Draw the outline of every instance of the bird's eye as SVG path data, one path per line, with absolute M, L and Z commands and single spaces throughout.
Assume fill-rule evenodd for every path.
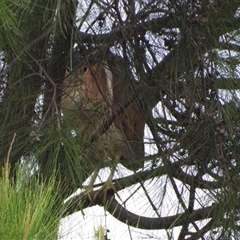
M 83 70 L 83 72 L 84 74 L 87 70 L 88 69 L 87 66 L 84 66 L 82 70 Z

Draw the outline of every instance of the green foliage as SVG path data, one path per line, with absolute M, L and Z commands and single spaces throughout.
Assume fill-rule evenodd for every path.
M 105 238 L 105 233 L 106 229 L 101 225 L 96 229 L 95 228 L 94 235 L 94 239 L 97 240 L 104 240 Z
M 26 174 L 27 166 L 22 166 L 18 169 L 17 174 L 16 184 L 13 183 L 9 177 L 9 168 L 7 164 L 3 169 L 3 176 L 0 180 L 0 189 L 1 193 L 0 204 L 0 210 L 1 214 L 0 219 L 0 235 L 2 239 L 21 240 L 19 239 L 28 240 L 37 239 L 35 240 L 53 239 L 57 238 L 58 225 L 61 218 L 61 204 L 58 200 L 57 194 L 59 186 L 55 179 L 55 175 L 53 172 L 51 179 L 46 183 L 40 183 L 34 180 L 34 179 L 30 174 Z
M 15 4 L 15 10 L 17 7 L 16 3 L 19 1 L 9 1 L 1 0 L 0 3 L 0 9 L 1 7 L 0 14 L 0 49 L 2 49 L 4 45 L 8 43 L 9 45 L 13 47 L 13 49 L 20 43 L 16 41 L 17 36 L 18 38 L 22 37 L 22 33 L 18 27 L 18 21 L 16 11 L 14 11 L 13 7 Z
M 78 123 L 80 110 L 86 108 L 81 99 L 70 99 L 76 107 L 76 112 L 68 115 L 63 110 L 62 98 L 66 84 L 65 72 L 67 63 L 72 58 L 71 49 L 77 45 L 82 59 L 90 66 L 92 57 L 100 50 L 101 62 L 112 64 L 108 59 L 108 50 L 122 58 L 124 62 L 121 74 L 128 73 L 125 80 L 136 80 L 139 95 L 133 94 L 135 103 L 141 105 L 142 114 L 149 132 L 144 140 L 147 157 L 141 160 L 148 168 L 142 169 L 125 179 L 125 173 L 120 167 L 118 173 L 121 178 L 115 181 L 117 191 L 125 190 L 129 195 L 124 203 L 129 207 L 129 201 L 135 198 L 142 202 L 146 213 L 152 208 L 158 217 L 157 222 L 164 221 L 163 215 L 171 216 L 173 220 L 165 229 L 174 228 L 177 221 L 182 228 L 179 239 L 202 237 L 212 231 L 216 229 L 221 231 L 226 240 L 229 234 L 238 234 L 239 204 L 239 181 L 240 157 L 239 144 L 240 140 L 239 109 L 240 70 L 239 59 L 239 0 L 220 1 L 139 1 L 115 1 L 111 4 L 107 1 L 17 0 L 0 0 L 0 140 L 0 167 L 8 160 L 11 170 L 6 164 L 0 179 L 0 237 L 4 239 L 55 239 L 62 209 L 61 202 L 78 188 L 83 182 L 99 165 L 111 167 L 111 161 L 106 161 L 112 156 L 103 157 L 108 146 L 104 141 L 100 142 L 102 133 L 97 131 L 96 140 L 84 141 L 87 137 L 77 129 L 84 128 L 86 135 L 90 135 L 84 124 Z M 91 128 L 97 129 L 102 112 L 95 107 L 92 115 L 86 118 Z M 95 232 L 95 238 L 103 238 L 101 225 Z M 191 217 L 179 222 L 179 216 L 190 213 Z M 134 226 L 147 226 L 141 222 L 140 214 L 138 220 Z M 213 223 L 203 227 L 205 220 L 211 218 Z M 214 205 L 215 215 L 207 208 Z M 139 185 L 137 189 L 131 192 L 129 187 Z M 79 198 L 73 211 L 79 210 Z M 124 224 L 131 215 L 122 217 Z M 203 211 L 200 215 L 195 213 L 198 208 Z M 150 216 L 147 228 L 153 224 Z M 13 134 L 17 138 L 11 143 Z M 163 223 L 158 229 L 165 228 Z M 113 211 L 117 219 L 121 218 Z M 139 197 L 146 196 L 143 201 Z

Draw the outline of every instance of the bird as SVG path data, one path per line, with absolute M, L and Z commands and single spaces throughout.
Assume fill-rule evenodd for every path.
M 104 162 L 108 159 L 112 159 L 111 173 L 105 183 L 93 198 L 89 195 L 91 202 L 95 201 L 102 191 L 104 195 L 103 205 L 106 201 L 107 193 L 110 189 L 117 193 L 112 180 L 116 166 L 119 162 L 128 169 L 133 171 L 137 170 L 143 166 L 144 148 L 144 144 L 143 140 L 145 123 L 141 107 L 141 105 L 132 100 L 133 93 L 138 87 L 137 82 L 133 81 L 130 73 L 126 74 L 123 63 L 123 59 L 117 55 L 110 53 L 106 62 L 98 60 L 98 59 L 88 64 L 77 66 L 72 72 L 68 73 L 63 85 L 63 95 L 61 101 L 61 106 L 64 121 L 71 123 L 77 137 L 80 137 L 86 147 L 90 142 L 91 147 L 87 151 L 88 158 L 91 159 L 96 167 L 91 178 L 88 188 L 88 192 L 92 191 L 96 179 L 99 171 Z

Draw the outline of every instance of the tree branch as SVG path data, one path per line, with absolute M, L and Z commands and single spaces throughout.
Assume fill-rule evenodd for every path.
M 144 229 L 166 229 L 175 227 L 183 225 L 187 221 L 198 221 L 214 217 L 218 205 L 214 205 L 207 207 L 195 210 L 190 213 L 188 211 L 167 217 L 156 218 L 140 216 L 129 211 L 125 208 L 121 206 L 115 198 L 114 199 L 113 193 L 109 193 L 107 199 L 107 203 L 108 203 L 106 208 L 109 213 L 114 217 L 123 223 L 137 228 Z M 65 215 L 69 215 L 75 212 L 83 209 L 92 206 L 86 194 L 82 196 L 80 201 L 73 198 L 70 199 L 66 202 L 67 208 Z M 95 204 L 102 205 L 103 195 L 104 194 L 100 194 Z M 91 192 L 91 196 L 94 196 L 97 191 Z

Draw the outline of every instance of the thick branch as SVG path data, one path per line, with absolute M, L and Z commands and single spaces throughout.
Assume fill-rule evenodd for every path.
M 108 212 L 111 214 L 120 221 L 124 223 L 126 223 L 131 226 L 143 229 L 167 229 L 182 225 L 187 221 L 191 222 L 193 221 L 197 221 L 209 218 L 213 218 L 215 210 L 215 206 L 208 207 L 195 210 L 191 213 L 187 211 L 183 213 L 177 214 L 169 217 L 153 218 L 145 217 L 137 215 L 129 211 L 123 207 L 117 202 L 115 198 L 111 198 L 109 202 L 109 204 L 107 208 Z
M 163 27 L 168 28 L 175 28 L 179 27 L 179 21 L 177 21 L 177 17 L 174 22 L 174 16 L 168 17 L 170 16 L 163 16 L 165 17 L 158 18 L 143 22 L 139 23 L 136 25 L 128 25 L 128 23 L 126 23 L 125 27 L 124 25 L 119 29 L 113 29 L 111 32 L 102 34 L 93 34 L 84 32 L 76 31 L 75 33 L 76 39 L 81 41 L 81 43 L 86 43 L 93 42 L 96 44 L 105 44 L 107 43 L 111 45 L 112 42 L 112 44 L 117 41 L 122 41 L 122 37 L 126 35 L 131 38 L 131 32 L 133 36 L 136 32 L 139 33 L 145 33 L 147 30 L 152 32 L 153 33 L 159 33 Z
M 192 221 L 197 221 L 214 217 L 214 212 L 216 213 L 217 204 L 207 207 L 195 210 L 190 213 L 188 211 L 171 216 L 158 218 L 146 217 L 135 214 L 129 211 L 125 208 L 120 205 L 117 200 L 113 197 L 112 193 L 109 193 L 108 200 L 107 211 L 117 219 L 125 224 L 127 224 L 133 227 L 144 229 L 167 229 L 183 225 L 187 221 L 194 222 Z M 71 199 L 67 201 L 68 208 L 65 215 L 68 215 L 78 210 L 78 211 L 91 206 L 91 204 L 86 195 L 86 199 L 79 201 L 73 200 Z M 100 195 L 96 203 L 97 204 L 101 205 L 103 199 L 103 195 Z M 92 197 L 97 192 L 95 191 L 91 193 Z
M 154 169 L 136 173 L 130 176 L 119 179 L 114 179 L 115 188 L 119 191 L 131 186 L 140 182 L 144 182 L 149 179 L 156 177 L 160 177 L 166 174 L 166 167 L 161 167 Z M 196 188 L 209 189 L 215 189 L 220 187 L 220 184 L 217 182 L 212 182 L 200 179 L 196 177 L 190 175 L 183 172 L 177 164 L 173 164 L 168 166 L 170 168 L 169 170 L 172 174 L 172 176 L 185 184 L 191 185 Z M 87 194 L 80 194 L 76 195 L 68 200 L 66 204 L 69 204 L 67 215 L 83 209 L 92 206 L 91 202 L 89 200 Z M 95 204 L 101 205 L 103 199 L 101 195 L 100 195 Z M 101 184 L 97 184 L 93 187 L 100 187 L 103 183 Z M 93 197 L 96 192 L 95 190 L 91 194 Z M 79 207 L 79 203 L 81 203 L 81 207 Z

